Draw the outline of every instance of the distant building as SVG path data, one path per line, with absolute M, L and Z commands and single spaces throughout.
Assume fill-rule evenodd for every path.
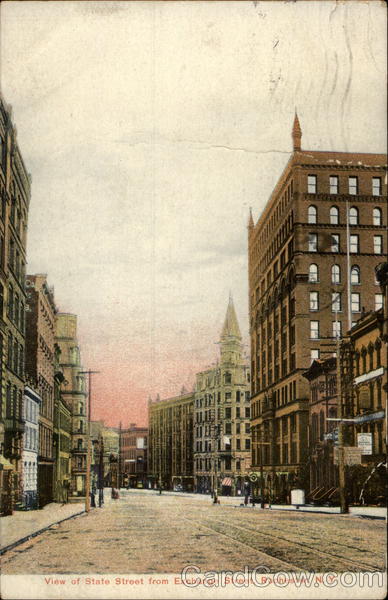
M 373 276 L 373 269 L 386 254 L 387 199 L 386 182 L 387 155 L 381 154 L 301 150 L 302 131 L 296 115 L 292 132 L 293 152 L 256 224 L 250 219 L 248 230 L 249 262 L 249 292 L 252 380 L 252 467 L 256 472 L 263 468 L 267 491 L 279 499 L 285 497 L 293 485 L 305 485 L 309 470 L 308 457 L 309 385 L 303 374 L 313 360 L 326 358 L 335 352 L 336 337 L 342 337 L 348 327 L 348 317 L 353 324 L 360 319 L 362 310 L 369 311 L 378 308 L 381 303 L 381 292 Z M 347 246 L 350 254 L 350 298 L 347 293 Z
M 190 393 L 183 393 L 179 396 L 153 402 L 150 400 L 148 405 L 149 415 L 149 436 L 148 473 L 151 484 L 154 488 L 161 486 L 166 489 L 177 489 L 187 491 L 194 491 L 193 454 L 193 430 L 194 392 Z
M 121 482 L 124 487 L 130 487 L 134 488 L 139 487 L 143 488 L 148 487 L 147 480 L 148 427 L 139 427 L 135 424 L 131 423 L 128 428 L 120 429 L 119 433 L 120 437 L 120 466 Z
M 71 408 L 72 419 L 71 434 L 71 477 L 69 493 L 69 501 L 80 501 L 80 498 L 85 498 L 86 482 L 87 440 L 87 414 L 86 401 L 87 395 L 85 377 L 82 366 L 79 346 L 77 338 L 77 316 L 69 313 L 58 313 L 56 323 L 56 335 L 55 340 L 60 350 L 60 365 L 64 378 L 61 391 L 65 403 Z
M 91 437 L 94 445 L 93 470 L 94 474 L 93 480 L 97 489 L 99 482 L 108 487 L 112 485 L 112 458 L 115 463 L 119 456 L 119 429 L 115 427 L 109 427 L 105 425 L 104 421 L 91 421 L 90 426 Z M 116 464 L 114 468 L 116 471 Z
M 39 442 L 39 415 L 41 402 L 41 398 L 33 388 L 26 384 L 24 395 L 24 412 L 25 426 L 22 457 L 23 469 L 23 479 L 22 477 L 23 487 L 22 508 L 29 509 L 34 509 L 38 508 L 38 464 Z
M 56 315 L 57 311 L 54 300 L 53 289 L 48 286 L 46 275 L 26 275 L 27 302 L 26 335 L 26 362 L 25 366 L 26 374 L 32 382 L 41 400 L 39 416 L 39 439 L 38 480 L 39 506 L 42 507 L 46 504 L 53 501 L 54 464 L 55 460 L 53 444 L 54 410 L 54 343 Z
M 71 459 L 72 415 L 71 408 L 62 396 L 61 387 L 64 382 L 64 376 L 59 364 L 60 360 L 60 350 L 57 344 L 55 346 L 55 366 L 54 389 L 54 435 L 53 439 L 55 464 L 54 465 L 54 501 L 63 503 L 68 502 L 71 476 Z
M 250 371 L 248 360 L 243 357 L 242 339 L 232 299 L 230 298 L 220 339 L 220 362 L 215 366 L 197 374 L 194 399 L 194 471 L 196 492 L 209 493 L 216 487 L 220 493 L 233 495 L 244 490 L 244 483 L 250 469 L 251 457 L 250 412 Z
M 0 514 L 11 514 L 16 504 L 20 504 L 23 492 L 22 481 L 22 443 L 25 426 L 23 416 L 25 337 L 25 309 L 26 295 L 24 286 L 25 276 L 27 229 L 31 180 L 23 161 L 17 142 L 16 129 L 11 119 L 12 111 L 0 94 Z

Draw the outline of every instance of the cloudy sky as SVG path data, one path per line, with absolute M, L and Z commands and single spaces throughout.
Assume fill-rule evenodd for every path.
M 231 290 L 245 340 L 248 344 L 247 259 L 246 227 L 250 205 L 257 219 L 291 151 L 291 127 L 296 106 L 303 131 L 302 148 L 385 153 L 386 61 L 385 2 L 3 2 L 1 6 L 1 46 L 2 88 L 6 101 L 12 105 L 21 150 L 32 179 L 32 196 L 29 219 L 28 272 L 47 273 L 60 310 L 78 314 L 83 367 L 101 370 L 94 380 L 93 418 L 104 418 L 108 424 L 146 423 L 146 401 L 149 395 L 166 397 L 178 394 L 183 384 L 191 390 L 195 372 L 217 360 L 219 335 Z

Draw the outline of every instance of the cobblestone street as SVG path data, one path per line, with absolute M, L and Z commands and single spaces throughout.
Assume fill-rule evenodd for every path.
M 154 492 L 122 491 L 118 501 L 109 500 L 104 507 L 54 526 L 45 532 L 5 553 L 2 562 L 3 574 L 128 573 L 179 573 L 185 565 L 196 565 L 203 571 L 240 570 L 247 566 L 251 569 L 265 565 L 271 572 L 297 570 L 334 571 L 383 570 L 385 565 L 385 521 L 365 519 L 356 516 L 253 509 L 249 507 L 239 507 L 239 499 L 221 499 L 221 505 L 212 505 L 210 497 L 160 495 Z

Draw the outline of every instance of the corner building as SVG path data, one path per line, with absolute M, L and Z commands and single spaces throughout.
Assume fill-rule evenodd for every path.
M 243 356 L 242 338 L 232 299 L 230 296 L 225 319 L 219 342 L 220 348 L 220 360 L 216 367 L 197 373 L 195 391 L 194 450 L 195 491 L 202 493 L 210 493 L 215 489 L 225 495 L 233 495 L 239 491 L 243 491 L 245 478 L 249 473 L 251 458 L 250 414 L 250 378 L 249 365 Z
M 248 229 L 250 325 L 252 372 L 252 462 L 254 471 L 263 468 L 266 492 L 279 500 L 285 500 L 291 487 L 302 484 L 308 469 L 308 383 L 302 375 L 314 359 L 327 358 L 335 352 L 335 338 L 344 334 L 348 328 L 349 313 L 352 324 L 357 322 L 362 312 L 381 308 L 382 295 L 374 276 L 374 268 L 386 253 L 387 196 L 385 175 L 387 162 L 387 155 L 301 150 L 302 133 L 299 121 L 296 114 L 292 132 L 293 152 L 257 223 L 250 217 Z M 349 275 L 347 265 L 347 247 L 348 243 L 350 256 Z M 346 293 L 350 276 L 350 298 Z

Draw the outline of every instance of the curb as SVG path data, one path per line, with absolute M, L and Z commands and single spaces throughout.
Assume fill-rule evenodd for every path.
M 310 514 L 324 514 L 336 516 L 353 517 L 370 519 L 381 520 L 386 520 L 385 516 L 370 515 L 364 514 L 348 513 L 344 514 L 337 512 L 335 513 L 322 510 L 318 510 L 312 511 L 308 510 L 298 509 L 297 510 L 284 508 L 285 509 L 280 509 L 269 507 L 263 509 L 258 510 L 268 512 L 268 511 L 275 512 L 288 512 Z M 235 505 L 234 508 L 246 508 L 246 506 L 242 505 Z M 248 507 L 251 508 L 256 509 L 256 507 L 250 506 Z
M 34 532 L 29 534 L 18 540 L 0 549 L 0 556 L 17 546 L 29 540 L 30 539 L 39 535 L 53 526 L 66 521 L 73 518 L 81 515 L 85 513 L 85 510 L 82 511 L 69 516 L 54 522 Z

